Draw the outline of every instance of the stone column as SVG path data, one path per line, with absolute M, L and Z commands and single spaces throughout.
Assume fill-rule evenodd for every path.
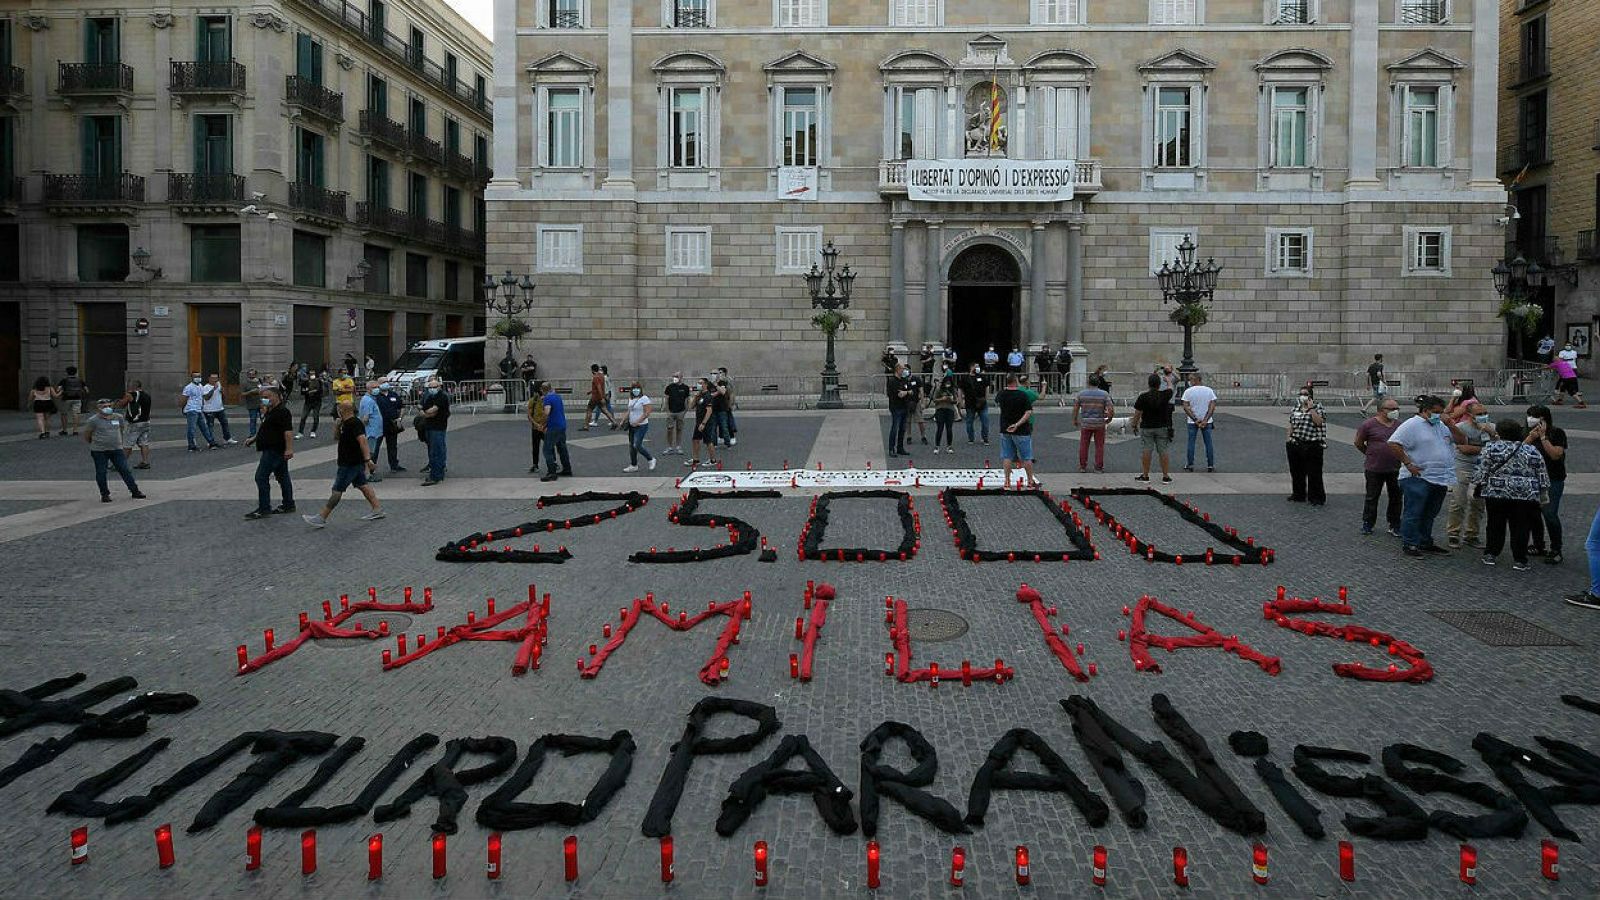
M 942 221 L 930 219 L 927 223 L 926 242 L 924 316 L 922 341 L 942 348 L 940 320 L 942 309 L 944 274 L 942 270 L 941 247 Z
M 1377 189 L 1380 185 L 1376 175 L 1378 88 L 1378 15 L 1380 3 L 1375 0 L 1357 0 L 1352 5 L 1351 57 L 1350 64 L 1349 170 L 1347 188 L 1352 189 Z M 1491 12 L 1490 18 L 1498 23 L 1498 13 Z M 1393 4 L 1383 3 L 1387 7 L 1393 9 Z
M 1082 346 L 1083 295 L 1082 260 L 1082 222 L 1067 222 L 1066 267 L 1066 339 L 1077 356 L 1077 347 Z
M 1471 114 L 1470 189 L 1503 192 L 1503 187 L 1496 176 L 1497 131 L 1496 100 L 1498 96 L 1499 48 L 1499 29 L 1498 3 L 1494 0 L 1475 0 L 1473 8 L 1471 79 Z
M 906 317 L 905 262 L 905 229 L 903 221 L 891 221 L 890 270 L 890 296 L 889 343 L 895 346 L 898 351 L 905 348 Z
M 169 90 L 170 61 L 174 59 L 172 43 L 172 16 L 150 15 L 149 22 L 154 31 L 154 119 L 170 119 L 173 114 Z M 154 127 L 153 132 L 154 155 L 151 170 L 152 176 L 146 184 L 147 198 L 154 200 L 156 190 L 164 197 L 168 182 L 162 175 L 175 169 L 173 153 L 173 135 L 171 127 Z M 237 116 L 238 143 L 244 144 L 247 140 L 244 128 L 245 114 Z M 192 147 L 192 129 L 180 133 L 190 138 L 180 146 Z M 188 165 L 178 164 L 177 171 L 191 170 L 192 162 Z M 253 160 L 240 160 L 248 173 Z M 259 72 L 253 68 L 246 77 L 259 76 Z M 255 61 L 259 63 L 259 53 Z
M 1046 237 L 1046 222 L 1035 220 L 1032 224 L 1032 247 L 1029 322 L 1028 332 L 1024 337 L 1024 345 L 1032 352 L 1049 343 L 1046 332 L 1047 312 L 1046 289 L 1047 262 Z
M 608 0 L 606 84 L 607 124 L 607 167 L 602 189 L 630 191 L 635 187 L 633 175 L 633 136 L 632 87 L 633 81 L 632 0 Z M 500 0 L 511 4 L 515 0 Z
M 517 61 L 516 13 L 518 4 L 515 0 L 495 0 L 493 27 L 493 83 L 492 87 L 493 115 L 492 158 L 493 176 L 488 186 L 488 192 L 517 189 L 521 183 L 517 167 L 520 135 L 519 122 L 519 79 Z

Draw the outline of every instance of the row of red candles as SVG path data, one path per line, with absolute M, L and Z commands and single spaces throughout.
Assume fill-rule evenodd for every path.
M 171 825 L 164 824 L 154 829 L 159 867 L 165 870 L 177 864 Z M 1474 845 L 1461 844 L 1459 850 L 1458 880 L 1471 886 L 1477 883 L 1478 853 Z M 762 888 L 770 883 L 770 848 L 766 841 L 756 841 L 753 848 L 754 884 Z M 869 840 L 866 845 L 866 888 L 877 889 L 881 886 L 882 850 L 877 841 Z M 309 876 L 317 871 L 317 830 L 308 828 L 300 837 L 302 875 Z M 503 873 L 502 857 L 503 837 L 495 831 L 487 839 L 486 877 L 497 880 Z M 1541 840 L 1540 859 L 1542 877 L 1559 881 L 1559 847 L 1553 840 Z M 430 838 L 433 879 L 441 879 L 447 876 L 447 838 L 437 832 Z M 377 832 L 367 839 L 369 881 L 381 879 L 383 871 L 383 835 Z M 1267 884 L 1270 878 L 1268 848 L 1258 841 L 1252 847 L 1251 872 L 1254 883 Z M 1109 876 L 1109 852 L 1104 845 L 1096 845 L 1092 850 L 1091 879 L 1096 886 L 1106 886 Z M 262 869 L 262 829 L 257 825 L 247 832 L 246 872 Z M 579 877 L 577 836 L 569 835 L 563 839 L 564 880 L 574 883 Z M 675 877 L 675 849 L 671 835 L 660 838 L 660 876 L 663 883 L 671 883 Z M 89 862 L 88 827 L 78 827 L 70 833 L 71 866 Z M 1034 874 L 1027 845 L 1016 846 L 1013 871 L 1018 885 L 1029 885 Z M 1354 845 L 1348 841 L 1338 842 L 1339 877 L 1348 883 L 1355 880 Z M 965 885 L 967 858 L 965 849 L 959 846 L 952 848 L 949 885 L 959 887 Z M 1189 886 L 1189 853 L 1181 846 L 1173 848 L 1173 882 L 1180 886 Z

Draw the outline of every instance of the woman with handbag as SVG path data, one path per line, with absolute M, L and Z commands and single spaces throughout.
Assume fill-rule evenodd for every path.
M 1493 566 L 1504 546 L 1506 532 L 1509 527 L 1514 571 L 1528 570 L 1528 545 L 1533 523 L 1541 514 L 1541 502 L 1547 498 L 1550 482 L 1543 456 L 1525 438 L 1527 431 L 1522 421 L 1506 418 L 1496 425 L 1497 438 L 1484 446 L 1472 479 L 1474 493 L 1484 498 L 1488 520 L 1483 564 Z

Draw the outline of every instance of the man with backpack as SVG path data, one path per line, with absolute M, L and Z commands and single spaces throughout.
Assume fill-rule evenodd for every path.
M 62 402 L 60 410 L 60 436 L 68 436 L 70 419 L 70 434 L 78 435 L 84 401 L 87 395 L 87 386 L 85 381 L 78 376 L 78 368 L 70 366 L 66 368 L 66 375 L 57 384 Z

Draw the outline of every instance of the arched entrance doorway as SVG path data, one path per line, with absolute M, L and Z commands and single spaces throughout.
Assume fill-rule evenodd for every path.
M 980 360 L 985 350 L 992 345 L 1003 361 L 1008 351 L 1020 343 L 1019 295 L 1022 279 L 1017 261 L 1002 248 L 991 244 L 977 244 L 965 250 L 952 262 L 948 278 L 949 290 L 947 345 L 954 348 L 961 368 Z

